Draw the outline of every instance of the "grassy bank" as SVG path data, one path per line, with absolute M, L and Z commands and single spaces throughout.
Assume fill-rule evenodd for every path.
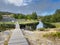
M 0 22 L 0 24 L 14 24 L 14 22 Z
M 60 28 L 60 22 L 51 23 L 45 22 L 43 23 L 45 28 Z
M 36 23 L 39 21 L 35 20 L 27 20 L 25 21 L 18 21 L 19 24 L 25 24 Z
M 56 23 L 51 23 L 57 27 L 55 28 L 60 28 L 60 22 Z
M 40 21 L 34 20 L 23 20 L 25 21 L 21 20 L 18 20 L 18 23 L 21 24 L 25 24 L 36 23 Z M 0 22 L 0 24 L 15 24 L 17 22 Z

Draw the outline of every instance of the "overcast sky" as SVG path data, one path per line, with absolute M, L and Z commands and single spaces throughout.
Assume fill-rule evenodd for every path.
M 45 14 L 49 15 L 47 14 L 52 14 L 57 10 L 55 9 L 60 9 L 60 0 L 0 0 L 0 11 L 7 11 L 17 13 L 29 14 L 33 12 L 37 12 L 38 15 L 47 15 Z

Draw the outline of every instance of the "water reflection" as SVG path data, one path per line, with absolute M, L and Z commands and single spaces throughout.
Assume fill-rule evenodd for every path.
M 41 28 L 43 28 L 43 24 L 40 20 L 39 23 L 36 28 L 36 29 Z

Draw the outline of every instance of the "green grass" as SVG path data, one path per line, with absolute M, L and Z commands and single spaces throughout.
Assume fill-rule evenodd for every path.
M 14 24 L 14 22 L 0 22 L 0 24 Z
M 39 21 L 35 20 L 27 20 L 25 21 L 21 20 L 23 21 L 18 21 L 19 24 L 25 24 L 36 23 Z M 0 22 L 0 24 L 15 24 L 15 22 Z
M 25 21 L 18 21 L 19 24 L 25 24 L 36 23 L 39 21 L 35 20 L 27 20 Z
M 60 28 L 60 22 L 58 23 L 51 23 L 57 27 L 55 28 Z

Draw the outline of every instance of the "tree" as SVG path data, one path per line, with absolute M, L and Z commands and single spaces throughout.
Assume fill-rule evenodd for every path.
M 15 14 L 12 16 L 16 19 L 24 19 L 25 17 L 25 15 L 23 14 Z
M 27 19 L 31 20 L 32 18 L 33 17 L 29 14 L 25 16 L 25 19 Z
M 60 9 L 57 9 L 54 15 L 53 16 L 55 17 L 53 17 L 55 20 L 55 22 L 60 22 Z
M 15 14 L 12 16 L 16 19 L 18 19 L 18 15 L 16 14 Z
M 42 19 L 43 22 L 60 22 L 60 9 L 56 10 L 57 11 L 53 14 L 48 16 L 44 16 Z
M 2 15 L 0 15 L 0 21 L 2 19 Z
M 22 14 L 18 14 L 18 19 L 24 19 L 26 17 Z
M 60 9 L 57 9 L 55 12 L 55 14 L 60 14 Z
M 49 16 L 45 16 L 42 18 L 42 22 L 52 22 L 52 17 L 51 19 L 52 16 L 50 14 Z
M 34 19 L 37 19 L 37 13 L 35 12 L 33 12 L 31 16 L 33 20 Z

